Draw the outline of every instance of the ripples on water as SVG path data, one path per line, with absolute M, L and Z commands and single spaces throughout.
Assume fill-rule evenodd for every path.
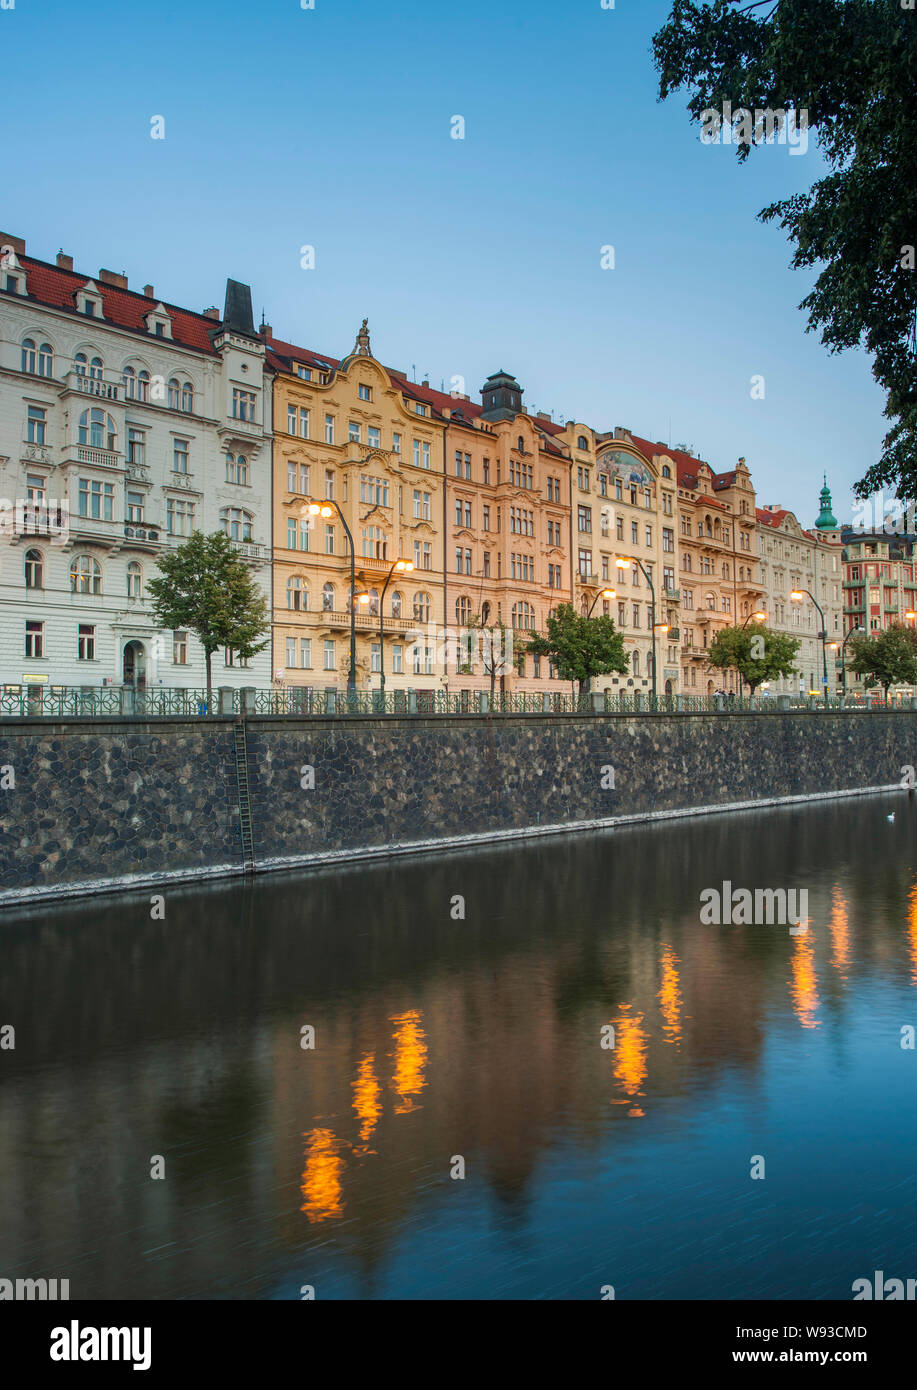
M 917 1277 L 914 1158 L 917 1051 L 901 1049 L 901 1028 L 917 1024 L 917 805 L 903 794 L 790 810 L 723 816 L 325 874 L 166 893 L 166 920 L 151 921 L 148 896 L 102 899 L 3 922 L 0 1023 L 16 1025 L 16 1050 L 0 1052 L 0 1241 L 4 1277 L 68 1277 L 73 1298 L 298 1298 L 305 1284 L 319 1297 L 599 1298 L 604 1284 L 624 1298 L 849 1298 L 856 1277 Z M 727 880 L 737 887 L 807 888 L 810 928 L 701 925 L 700 893 Z M 153 1155 L 164 1158 L 164 1180 L 149 1177 Z M 465 920 L 451 916 L 455 895 L 465 898 Z M 764 1159 L 765 1180 L 749 1177 L 757 1155 Z M 302 1048 L 303 1028 L 314 1028 L 315 1049 Z M 610 1023 L 615 1047 L 601 1046 Z

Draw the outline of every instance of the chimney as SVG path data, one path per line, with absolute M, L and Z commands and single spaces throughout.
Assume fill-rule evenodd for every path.
M 542 411 L 538 411 L 536 418 L 550 421 L 551 417 L 549 413 Z
M 429 379 L 426 379 L 421 382 L 422 387 L 429 389 L 430 384 Z
M 98 279 L 101 282 L 122 289 L 128 289 L 128 280 L 126 275 L 116 273 L 106 269 L 100 269 Z
M 154 285 L 148 284 L 143 287 L 143 292 L 144 296 L 151 299 L 155 299 Z
M 26 245 L 25 240 L 11 234 L 0 232 L 0 248 L 9 247 L 18 255 L 25 255 L 26 251 Z
M 628 427 L 614 426 L 614 440 L 627 440 L 630 436 L 630 432 Z
M 216 322 L 220 322 L 220 314 L 218 308 L 212 306 L 202 310 L 202 315 Z
M 60 250 L 57 254 L 56 259 L 56 264 L 58 268 L 68 271 L 73 271 L 73 257 Z

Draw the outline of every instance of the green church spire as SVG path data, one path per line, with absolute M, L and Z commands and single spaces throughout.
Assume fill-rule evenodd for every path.
M 837 521 L 833 514 L 831 493 L 827 483 L 826 473 L 824 477 L 824 485 L 820 493 L 820 513 L 815 525 L 816 529 L 827 530 L 835 530 L 839 527 Z

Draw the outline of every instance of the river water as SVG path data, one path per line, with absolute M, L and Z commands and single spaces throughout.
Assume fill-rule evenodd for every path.
M 0 1024 L 15 1027 L 15 1048 L 0 1050 L 0 1277 L 69 1278 L 71 1298 L 354 1298 L 600 1299 L 611 1286 L 617 1299 L 850 1299 L 856 1278 L 917 1277 L 917 1054 L 902 1031 L 917 1024 L 917 804 L 902 793 L 788 809 L 718 816 L 344 870 L 166 893 L 161 910 L 147 894 L 93 900 L 0 921 Z M 806 890 L 807 926 L 704 924 L 700 894 L 727 881 L 735 887 Z

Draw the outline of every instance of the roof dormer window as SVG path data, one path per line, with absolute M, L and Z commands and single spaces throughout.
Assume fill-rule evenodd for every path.
M 161 301 L 154 308 L 144 315 L 144 319 L 148 333 L 159 338 L 172 339 L 171 318 Z
M 102 318 L 102 297 L 94 281 L 90 280 L 76 291 L 74 296 L 77 312 L 82 313 L 87 317 Z
M 15 248 L 9 245 L 0 245 L 0 284 L 7 293 L 16 294 L 25 296 L 27 292 L 25 272 L 19 261 Z

